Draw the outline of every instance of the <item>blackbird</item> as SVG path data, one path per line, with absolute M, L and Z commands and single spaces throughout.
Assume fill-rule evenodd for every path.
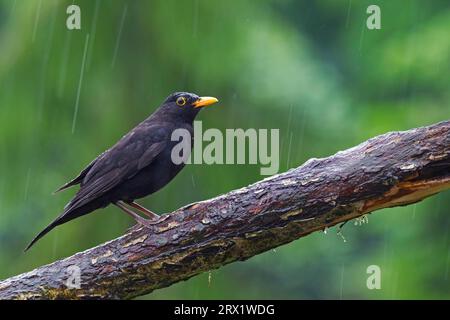
M 154 193 L 171 181 L 184 166 L 184 163 L 176 164 L 171 159 L 172 148 L 179 142 L 171 140 L 171 135 L 174 130 L 183 128 L 188 130 L 193 140 L 193 122 L 201 108 L 216 103 L 217 99 L 213 97 L 200 97 L 196 94 L 184 92 L 176 92 L 167 97 L 161 106 L 149 117 L 139 124 L 123 137 L 112 147 L 101 154 L 95 159 L 76 177 L 58 189 L 55 193 L 75 185 L 79 184 L 80 188 L 74 197 L 65 207 L 63 212 L 50 224 L 34 238 L 24 251 L 29 249 L 33 244 L 50 231 L 57 226 L 110 204 L 114 204 L 132 217 L 140 224 L 147 226 L 154 223 L 159 216 L 135 202 L 135 200 Z M 134 208 L 150 218 L 146 219 L 134 212 L 130 207 Z

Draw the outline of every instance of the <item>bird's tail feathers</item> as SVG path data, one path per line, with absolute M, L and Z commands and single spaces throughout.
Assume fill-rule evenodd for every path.
M 40 232 L 28 245 L 24 250 L 25 253 L 28 250 L 40 239 L 54 228 L 60 224 L 61 224 L 59 221 L 59 217 L 56 219 Z
M 53 229 L 57 226 L 74 219 L 89 212 L 88 208 L 84 207 L 72 207 L 69 203 L 64 210 L 62 214 L 61 214 L 51 223 L 38 234 L 29 244 L 24 251 L 26 251 L 32 247 L 36 242 Z
M 60 187 L 52 193 L 53 195 L 68 188 L 78 184 L 80 183 L 80 181 L 77 176 L 77 178 L 74 179 L 68 182 Z

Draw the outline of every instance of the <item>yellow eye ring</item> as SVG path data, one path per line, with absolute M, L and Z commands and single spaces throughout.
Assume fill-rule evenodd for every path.
M 179 97 L 178 99 L 177 97 L 176 104 L 179 106 L 183 106 L 185 105 L 187 101 L 185 97 Z

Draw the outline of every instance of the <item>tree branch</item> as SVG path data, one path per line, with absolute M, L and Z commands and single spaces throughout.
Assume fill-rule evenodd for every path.
M 311 159 L 302 166 L 212 199 L 185 206 L 163 217 L 160 222 L 149 229 L 135 226 L 121 237 L 70 257 L 0 282 L 0 299 L 46 299 L 133 298 L 238 260 L 245 260 L 260 253 L 320 230 L 382 208 L 404 205 L 416 202 L 450 187 L 450 120 L 433 125 L 402 132 L 388 133 L 371 139 L 355 147 L 323 159 Z M 69 289 L 65 284 L 69 276 L 68 267 L 76 265 L 81 270 L 81 288 Z

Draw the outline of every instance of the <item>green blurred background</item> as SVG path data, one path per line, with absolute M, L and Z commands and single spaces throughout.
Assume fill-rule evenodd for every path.
M 78 219 L 54 230 L 25 255 L 22 250 L 35 234 L 58 214 L 76 190 L 52 196 L 51 192 L 76 174 L 98 154 L 110 146 L 132 127 L 146 117 L 173 91 L 189 91 L 219 97 L 221 104 L 199 114 L 205 128 L 280 128 L 280 172 L 299 165 L 312 157 L 324 157 L 353 146 L 377 134 L 421 126 L 450 118 L 450 5 L 448 1 L 393 0 L 385 1 L 326 0 L 316 1 L 205 1 L 114 1 L 0 0 L 0 280 L 86 249 L 121 235 L 134 222 L 113 206 Z M 368 224 L 359 227 L 350 222 L 342 229 L 346 242 L 332 229 L 327 234 L 317 233 L 243 262 L 235 263 L 155 292 L 143 298 L 264 298 L 377 299 L 450 298 L 450 257 L 449 216 L 450 192 L 445 192 L 415 205 L 383 210 L 370 216 Z M 189 165 L 167 187 L 141 202 L 158 213 L 168 212 L 188 203 L 209 198 L 260 180 L 259 166 L 231 165 Z M 66 27 L 66 8 L 73 2 L 81 7 L 81 30 L 68 31 Z M 381 6 L 382 30 L 366 29 L 367 8 L 371 3 Z M 373 264 L 381 266 L 382 275 L 381 290 L 368 290 L 366 268 Z M 87 48 L 78 109 L 75 111 L 85 44 Z

